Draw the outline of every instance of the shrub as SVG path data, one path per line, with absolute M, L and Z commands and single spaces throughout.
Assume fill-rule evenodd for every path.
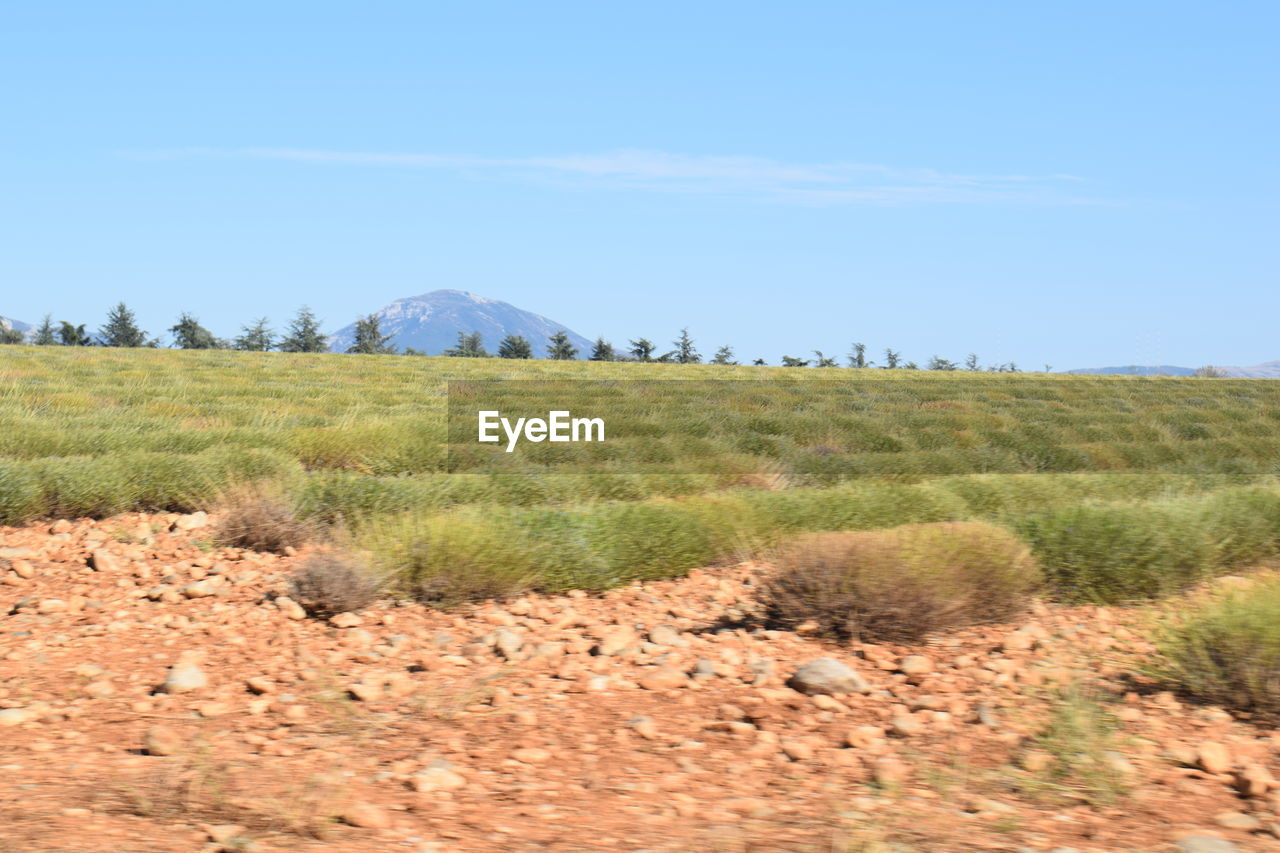
M 288 548 L 297 548 L 309 541 L 315 533 L 313 526 L 300 518 L 294 501 L 268 488 L 259 486 L 244 486 L 233 489 L 225 495 L 219 508 L 213 535 L 216 542 L 223 546 L 243 548 L 255 551 L 282 553 Z
M 312 615 L 324 617 L 339 613 L 363 609 L 373 602 L 380 586 L 351 556 L 339 552 L 326 550 L 317 552 L 308 557 L 290 578 L 291 596 Z
M 1229 567 L 1245 565 L 1280 553 L 1280 492 L 1258 488 L 1228 489 L 1199 501 L 1200 515 L 1213 549 L 1215 562 L 1220 566 Z
M 816 622 L 823 634 L 841 639 L 913 641 L 940 629 L 1004 619 L 1021 610 L 1038 585 L 1039 572 L 1029 550 L 1007 530 L 986 524 L 969 522 L 946 522 L 904 526 L 884 531 L 810 534 L 782 544 L 772 557 L 777 571 L 764 585 L 763 601 L 769 622 L 789 629 L 806 622 Z
M 1272 578 L 1203 599 L 1180 614 L 1171 616 L 1157 633 L 1156 643 L 1164 661 L 1152 673 L 1172 686 L 1204 700 L 1275 719 L 1280 717 L 1280 578 Z
M 1184 589 L 1207 575 L 1213 567 L 1213 550 L 1203 525 L 1193 510 L 1182 504 L 1150 505 L 1081 505 L 1031 516 L 1018 522 L 1015 528 L 1031 546 L 1056 592 L 1070 602 L 1112 603 L 1163 596 Z
M 38 480 L 24 465 L 0 463 L 0 524 L 19 522 L 40 514 L 44 507 Z

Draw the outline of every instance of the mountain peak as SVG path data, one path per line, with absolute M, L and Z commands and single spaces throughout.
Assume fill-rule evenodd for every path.
M 536 356 L 543 356 L 548 336 L 563 330 L 579 350 L 579 357 L 585 358 L 592 346 L 588 340 L 560 323 L 502 301 L 455 289 L 440 289 L 419 295 L 397 299 L 376 312 L 383 332 L 392 334 L 391 343 L 401 349 L 411 347 L 435 356 L 456 344 L 458 333 L 480 332 L 486 349 L 494 353 L 502 338 L 508 335 L 521 335 L 530 341 Z M 335 333 L 329 339 L 332 350 L 343 351 L 354 342 L 355 325 L 351 324 Z

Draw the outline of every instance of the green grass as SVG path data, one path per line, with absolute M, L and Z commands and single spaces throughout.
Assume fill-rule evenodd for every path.
M 221 492 L 265 480 L 292 497 L 307 518 L 342 523 L 412 585 L 443 601 L 525 587 L 598 589 L 643 578 L 670 577 L 704 563 L 756 553 L 791 535 L 820 530 L 868 530 L 918 522 L 985 520 L 1014 529 L 1029 542 L 1059 594 L 1072 599 L 1109 601 L 1163 594 L 1220 569 L 1246 564 L 1280 552 L 1280 382 L 670 365 L 0 346 L 0 524 L 53 516 L 102 516 L 134 509 L 188 510 L 211 506 Z M 555 461 L 551 445 L 532 446 L 516 458 L 470 449 L 450 456 L 446 389 L 451 380 L 477 396 L 515 407 L 583 409 L 606 399 L 611 441 L 581 448 L 570 464 Z M 497 384 L 494 379 L 543 380 Z

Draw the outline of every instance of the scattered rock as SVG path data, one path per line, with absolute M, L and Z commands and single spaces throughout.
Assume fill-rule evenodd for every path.
M 1238 846 L 1224 839 L 1214 836 L 1199 834 L 1193 834 L 1182 837 L 1175 842 L 1175 847 L 1182 853 L 1238 853 Z
M 1214 774 L 1220 774 L 1229 771 L 1232 766 L 1232 759 L 1230 751 L 1224 744 L 1217 742 L 1204 742 L 1197 747 L 1196 757 L 1198 766 L 1206 772 Z
M 182 737 L 178 731 L 166 725 L 154 725 L 147 729 L 144 738 L 144 747 L 147 753 L 154 756 L 171 756 L 180 750 L 184 742 Z
M 349 806 L 342 814 L 341 818 L 344 823 L 354 827 L 369 829 L 384 829 L 390 827 L 391 821 L 385 811 L 374 805 L 366 803 L 360 803 Z
M 204 688 L 208 685 L 208 678 L 202 669 L 192 660 L 180 660 L 170 670 L 161 688 L 161 692 L 172 694 L 186 693 Z
M 865 693 L 869 691 L 869 686 L 857 673 L 844 664 L 832 658 L 824 657 L 813 660 L 799 668 L 787 683 L 789 687 L 807 695 Z

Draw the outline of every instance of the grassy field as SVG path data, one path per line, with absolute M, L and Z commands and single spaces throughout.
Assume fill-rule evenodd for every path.
M 603 588 L 638 578 L 670 576 L 709 561 L 758 552 L 797 531 L 882 528 L 909 522 L 981 519 L 1002 523 L 1030 543 L 1063 597 L 1108 600 L 1147 596 L 1280 550 L 1280 384 L 1267 381 L 664 365 L 336 355 L 0 347 L 0 524 L 53 516 L 100 516 L 133 509 L 207 508 L 237 483 L 270 482 L 310 518 L 343 524 L 389 568 L 443 600 L 520 588 Z M 555 387 L 550 403 L 573 410 L 599 403 L 599 385 L 574 380 L 613 379 L 607 416 L 617 440 L 588 449 L 570 465 L 558 464 L 546 444 L 495 467 L 493 455 L 462 455 L 462 471 L 448 469 L 447 383 L 536 378 Z M 496 391 L 514 401 L 528 386 L 508 382 Z

